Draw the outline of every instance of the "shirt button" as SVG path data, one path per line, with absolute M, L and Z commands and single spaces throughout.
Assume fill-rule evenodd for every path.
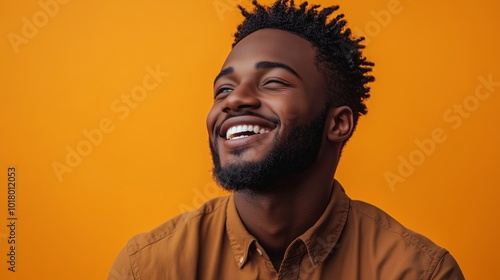
M 261 257 L 263 254 L 262 250 L 261 250 L 258 248 L 256 248 L 256 250 Z

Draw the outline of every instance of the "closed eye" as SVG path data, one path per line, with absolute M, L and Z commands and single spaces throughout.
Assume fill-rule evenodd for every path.
M 275 91 L 279 90 L 278 91 L 289 89 L 290 87 L 294 87 L 289 83 L 281 79 L 275 78 L 271 78 L 269 79 L 264 81 L 262 85 L 262 89 L 267 90 Z
M 286 85 L 284 86 L 289 86 L 290 84 L 282 80 L 278 79 L 271 79 L 264 81 L 264 85 L 272 84 L 276 83 L 277 84 Z

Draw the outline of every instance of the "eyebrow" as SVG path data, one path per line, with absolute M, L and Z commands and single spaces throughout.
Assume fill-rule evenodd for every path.
M 222 70 L 221 71 L 216 77 L 214 80 L 214 85 L 218 79 L 222 77 L 230 74 L 234 72 L 234 68 L 233 67 L 230 67 L 226 68 Z
M 256 63 L 255 68 L 258 69 L 267 69 L 280 68 L 285 70 L 289 72 L 301 80 L 302 80 L 301 76 L 291 67 L 283 63 L 278 62 L 266 61 L 259 61 L 261 62 Z M 232 67 L 228 67 L 221 70 L 221 71 L 216 77 L 214 80 L 214 85 L 218 79 L 224 76 L 234 73 L 234 68 Z
M 259 69 L 267 69 L 280 68 L 285 70 L 289 72 L 301 80 L 303 80 L 302 79 L 298 73 L 291 67 L 285 64 L 278 62 L 265 61 L 261 61 L 261 62 L 256 63 L 256 68 Z

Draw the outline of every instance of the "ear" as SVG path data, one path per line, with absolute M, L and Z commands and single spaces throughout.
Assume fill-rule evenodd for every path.
M 353 113 L 351 109 L 347 106 L 341 106 L 339 107 L 331 108 L 328 115 L 327 124 L 328 129 L 327 134 L 328 139 L 333 142 L 343 142 L 350 137 L 353 131 Z

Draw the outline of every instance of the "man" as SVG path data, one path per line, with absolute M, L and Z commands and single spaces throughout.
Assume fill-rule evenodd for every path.
M 296 7 L 292 1 L 280 0 L 267 8 L 253 1 L 255 8 L 252 13 L 240 7 L 245 20 L 238 28 L 232 50 L 214 81 L 214 104 L 207 117 L 207 125 L 214 166 L 214 178 L 224 188 L 233 192 L 230 196 L 211 200 L 197 210 L 176 217 L 148 233 L 133 237 L 120 253 L 111 271 L 109 279 L 381 279 L 464 279 L 460 269 L 449 253 L 426 238 L 407 229 L 378 208 L 362 202 L 350 200 L 338 182 L 333 179 L 342 149 L 354 130 L 359 116 L 366 113 L 365 99 L 369 97 L 368 83 L 375 79 L 369 74 L 373 65 L 362 56 L 360 39 L 352 39 L 342 14 L 328 20 L 338 6 L 318 10 L 319 6 L 309 7 L 306 2 Z

